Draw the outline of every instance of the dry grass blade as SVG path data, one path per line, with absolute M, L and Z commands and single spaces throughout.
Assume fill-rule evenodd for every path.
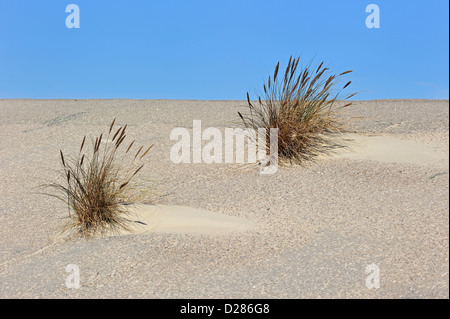
M 142 159 L 154 145 L 153 143 L 140 157 L 139 159 Z
M 95 140 L 94 145 L 94 152 L 95 154 L 98 150 L 97 146 L 98 142 L 98 136 Z
M 274 72 L 274 77 L 273 75 L 274 81 L 276 81 L 279 68 L 279 62 L 278 62 Z
M 133 174 L 132 177 L 136 175 L 143 167 L 143 165 L 142 165 L 137 169 L 136 170 Z
M 353 81 L 351 81 L 347 82 L 347 84 L 342 88 L 344 89 L 349 86 L 352 82 Z
M 317 74 L 318 72 L 321 68 L 323 66 L 324 62 L 321 62 L 319 66 L 316 71 Z
M 60 152 L 60 156 L 62 163 L 64 167 L 66 166 L 63 153 L 61 149 Z
M 247 93 L 247 101 L 250 106 L 252 106 L 248 92 Z M 269 78 L 269 83 L 270 81 L 270 76 Z
M 136 158 L 139 154 L 141 151 L 143 147 L 144 146 L 141 146 L 135 156 L 134 159 L 136 159 Z
M 122 128 L 120 126 L 119 128 L 113 136 L 112 141 L 114 141 L 117 135 L 118 135 Z
M 114 125 L 116 119 L 114 119 L 111 124 L 109 130 L 108 134 L 110 134 Z
M 85 138 L 83 138 L 81 146 L 79 152 L 81 153 L 85 143 L 86 136 L 83 137 Z
M 119 188 L 120 189 L 121 189 L 127 185 L 128 185 L 128 182 L 124 182 L 126 183 L 121 184 Z
M 126 135 L 122 135 L 124 136 L 120 137 L 120 139 L 118 139 L 115 146 L 116 146 L 117 149 L 123 141 L 125 139 Z
M 345 99 L 349 99 L 356 95 L 357 93 L 358 92 L 354 93 L 346 97 Z
M 133 140 L 130 144 L 126 151 L 127 154 L 128 152 L 131 148 L 133 145 L 135 141 Z

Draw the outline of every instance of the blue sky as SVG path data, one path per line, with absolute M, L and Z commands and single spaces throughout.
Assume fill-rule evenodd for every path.
M 301 55 L 306 60 L 324 61 L 336 74 L 351 68 L 355 71 L 346 78 L 353 81 L 350 91 L 359 91 L 356 100 L 395 98 L 412 98 L 449 99 L 449 5 L 447 0 L 416 1 L 412 0 L 278 1 L 213 0 L 165 1 L 140 0 L 116 1 L 84 0 L 20 0 L 1 0 L 0 5 L 0 98 L 78 98 L 195 99 L 230 99 L 243 100 L 247 91 L 257 92 L 278 61 L 284 66 L 291 55 Z M 80 7 L 80 29 L 66 28 L 66 6 L 73 3 Z M 380 7 L 380 29 L 366 28 L 366 6 L 373 3 Z

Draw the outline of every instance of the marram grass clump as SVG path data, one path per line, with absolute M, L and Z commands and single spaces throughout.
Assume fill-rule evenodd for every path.
M 128 230 L 129 221 L 127 217 L 126 204 L 130 204 L 133 197 L 133 179 L 144 166 L 143 160 L 153 145 L 146 148 L 144 146 L 136 147 L 134 139 L 131 143 L 125 144 L 127 124 L 122 127 L 114 128 L 115 118 L 109 128 L 108 135 L 101 134 L 93 141 L 90 150 L 86 145 L 86 135 L 82 140 L 78 155 L 73 158 L 66 157 L 62 150 L 60 150 L 61 172 L 61 182 L 45 185 L 57 189 L 58 195 L 48 194 L 54 196 L 68 204 L 69 215 L 64 230 L 85 237 L 91 237 L 97 235 L 103 235 L 107 233 L 117 233 L 122 230 Z
M 247 92 L 248 113 L 244 115 L 238 112 L 245 127 L 257 131 L 258 127 L 266 129 L 266 148 L 269 153 L 269 134 L 270 128 L 278 128 L 278 155 L 281 162 L 300 163 L 314 159 L 318 154 L 326 153 L 335 147 L 336 140 L 329 137 L 340 132 L 343 126 L 339 119 L 339 114 L 342 109 L 352 104 L 345 101 L 357 94 L 353 93 L 342 97 L 340 93 L 350 85 L 351 81 L 346 82 L 340 89 L 336 88 L 341 77 L 353 71 L 346 71 L 337 75 L 329 74 L 329 68 L 325 67 L 323 62 L 314 67 L 310 63 L 303 67 L 298 68 L 300 58 L 291 57 L 285 71 L 281 78 L 278 73 L 279 69 L 279 62 L 276 66 L 273 77 L 269 77 L 267 83 L 263 87 L 263 98 L 259 97 L 258 102 L 252 103 Z

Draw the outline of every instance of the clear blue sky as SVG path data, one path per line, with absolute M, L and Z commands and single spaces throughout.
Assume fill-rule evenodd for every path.
M 89 0 L 1 0 L 0 5 L 0 98 L 78 98 L 197 99 L 245 99 L 245 92 L 257 92 L 278 61 L 286 64 L 290 55 L 301 55 L 306 59 L 324 60 L 336 73 L 349 69 L 355 70 L 347 79 L 354 81 L 350 89 L 361 92 L 354 98 L 359 100 L 393 98 L 449 98 L 449 4 L 447 0 L 364 0 L 323 1 L 207 0 L 161 1 L 143 0 L 111 1 Z M 66 6 L 73 3 L 80 7 L 80 29 L 66 29 Z M 380 7 L 380 29 L 366 28 L 366 6 L 373 3 Z

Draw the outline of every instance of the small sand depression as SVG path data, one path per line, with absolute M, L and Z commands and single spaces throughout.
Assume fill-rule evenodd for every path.
M 404 140 L 389 136 L 367 136 L 355 134 L 343 134 L 342 138 L 345 142 L 346 147 L 338 149 L 334 151 L 333 157 L 362 160 L 366 160 L 395 163 L 403 163 L 419 165 L 440 164 L 448 165 L 449 156 L 446 152 L 438 150 L 428 145 L 414 141 Z
M 130 231 L 121 230 L 120 235 L 149 233 L 147 232 L 168 233 L 208 234 L 211 235 L 223 234 L 233 232 L 242 232 L 252 228 L 255 225 L 250 221 L 240 217 L 230 216 L 205 210 L 179 206 L 153 205 L 134 204 L 127 207 L 127 210 L 131 221 L 129 225 Z

